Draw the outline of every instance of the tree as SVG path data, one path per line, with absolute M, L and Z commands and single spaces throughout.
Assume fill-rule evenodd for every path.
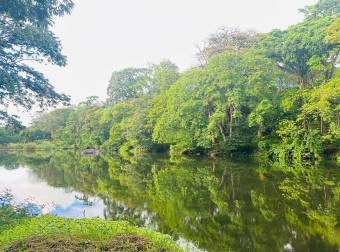
M 24 143 L 27 143 L 42 140 L 51 140 L 51 136 L 50 132 L 44 131 L 40 129 L 31 127 L 25 129 L 20 132 L 20 141 Z
M 112 122 L 108 144 L 115 149 L 128 150 L 133 148 L 144 151 L 149 151 L 152 149 L 153 145 L 151 134 L 151 130 L 147 123 L 147 114 L 149 109 L 149 105 L 147 97 L 139 97 L 141 98 L 132 99 L 120 102 L 112 107 L 111 110 Z
M 19 128 L 14 125 L 10 124 L 12 125 L 8 125 L 5 127 L 0 127 L 0 144 L 16 143 L 19 142 L 20 138 L 19 134 L 22 129 L 23 131 L 23 127 L 19 127 Z
M 153 137 L 155 141 L 165 144 L 170 144 L 174 150 L 181 152 L 215 148 L 227 150 L 233 150 L 250 145 L 254 130 L 249 128 L 247 119 L 252 110 L 256 107 L 258 103 L 266 97 L 270 101 L 275 91 L 276 68 L 270 60 L 251 50 L 246 50 L 238 52 L 229 52 L 218 55 L 211 59 L 206 68 L 200 68 L 192 69 L 183 74 L 173 86 L 154 105 L 150 113 L 154 118 L 158 118 L 154 127 Z M 157 111 L 162 111 L 158 115 Z
M 103 117 L 106 117 L 106 108 L 102 107 L 102 104 L 98 101 L 98 97 L 94 96 L 90 96 L 85 99 L 85 101 L 81 102 L 76 106 L 69 108 L 68 111 L 66 122 L 62 122 L 62 124 L 54 131 L 53 138 L 54 143 L 61 146 L 72 146 L 76 149 L 95 148 L 104 143 L 104 141 L 108 139 L 108 132 L 111 125 L 106 125 L 111 122 L 111 120 Z
M 253 46 L 257 44 L 258 39 L 259 35 L 257 32 L 250 30 L 242 31 L 237 28 L 225 27 L 221 27 L 218 31 L 210 36 L 203 44 L 198 46 L 198 51 L 197 56 L 199 61 L 202 66 L 207 64 L 209 59 L 213 56 L 227 51 L 238 51 L 244 48 L 248 48 Z
M 30 110 L 36 104 L 43 108 L 49 105 L 54 105 L 59 102 L 69 102 L 69 97 L 63 94 L 58 93 L 45 77 L 26 62 L 32 61 L 39 62 L 48 62 L 60 66 L 65 66 L 66 62 L 66 58 L 61 52 L 61 43 L 50 29 L 55 16 L 62 16 L 71 12 L 74 3 L 70 0 L 23 1 L 25 0 L 0 0 L 0 37 L 1 41 L 0 48 L 0 121 L 11 122 L 15 121 L 15 116 L 10 116 L 6 110 L 9 104 L 13 104 Z
M 337 43 L 329 43 L 325 40 L 326 34 L 326 29 L 332 21 L 332 19 L 328 17 L 323 18 L 307 20 L 296 25 L 291 26 L 285 31 L 276 30 L 265 35 L 261 41 L 261 44 L 264 49 L 266 55 L 276 61 L 280 68 L 297 78 L 296 84 L 302 89 L 310 87 L 314 85 L 319 84 L 325 80 L 332 78 L 337 58 L 339 54 L 340 45 Z
M 308 6 L 300 10 L 304 14 L 307 19 L 313 19 L 328 16 L 334 17 L 339 14 L 340 10 L 340 1 L 338 0 L 319 0 L 317 4 Z
M 54 143 L 79 148 L 101 147 L 107 150 L 118 150 L 122 153 L 164 150 L 170 148 L 171 153 L 221 153 L 258 151 L 265 152 L 265 156 L 286 161 L 314 160 L 322 155 L 336 152 L 339 144 L 339 101 L 340 97 L 339 82 L 340 70 L 337 65 L 340 54 L 338 0 L 322 0 L 317 5 L 304 8 L 307 16 L 305 20 L 284 30 L 275 30 L 266 34 L 258 34 L 254 32 L 228 28 L 223 28 L 209 37 L 199 54 L 202 60 L 201 66 L 189 69 L 183 73 L 179 73 L 178 67 L 168 60 L 143 68 L 129 68 L 113 72 L 107 92 L 109 96 L 105 105 L 98 101 L 98 97 L 89 97 L 83 102 L 64 111 L 59 110 L 43 115 L 34 121 L 32 126 L 22 132 L 32 140 L 52 137 Z M 254 193 L 254 201 L 261 201 L 261 195 Z M 1 134 L 18 134 L 4 129 Z M 18 141 L 15 136 L 5 141 Z M 47 26 L 38 24 L 37 28 Z
M 147 92 L 148 90 L 148 77 L 150 70 L 147 68 L 127 68 L 120 71 L 113 72 L 107 89 L 108 101 L 110 104 L 114 104 L 120 101 L 126 100 L 132 98 L 136 98 L 137 96 Z
M 326 40 L 328 43 L 339 44 L 340 44 L 340 18 L 338 18 L 334 20 L 326 30 L 327 33 Z
M 127 150 L 134 149 L 144 151 L 149 151 L 156 146 L 151 137 L 154 125 L 154 121 L 149 120 L 149 111 L 155 96 L 159 97 L 159 94 L 165 92 L 178 79 L 179 75 L 177 66 L 168 60 L 164 60 L 158 64 L 152 65 L 148 68 L 138 69 L 126 69 L 122 71 L 114 73 L 110 83 L 109 89 L 112 91 L 111 100 L 116 101 L 111 108 L 111 127 L 109 140 L 105 144 L 114 149 Z M 112 99 L 113 96 L 121 98 Z
M 151 89 L 154 94 L 157 93 L 167 90 L 172 84 L 174 84 L 179 77 L 179 70 L 177 66 L 175 64 L 168 60 L 164 60 L 159 63 L 160 64 L 152 65 L 151 68 L 150 80 L 152 88 Z
M 72 111 L 72 108 L 59 108 L 61 109 L 56 109 L 46 113 L 44 113 L 40 115 L 36 118 L 32 120 L 31 128 L 39 129 L 40 130 L 46 132 L 53 138 L 54 134 L 59 130 L 64 128 L 65 127 L 68 120 L 69 116 Z

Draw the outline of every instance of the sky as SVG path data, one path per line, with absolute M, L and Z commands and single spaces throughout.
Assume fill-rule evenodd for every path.
M 195 58 L 196 46 L 221 26 L 236 27 L 243 29 L 251 29 L 261 32 L 267 32 L 275 28 L 283 29 L 302 20 L 304 16 L 297 10 L 305 6 L 316 3 L 316 0 L 74 0 L 75 7 L 71 15 L 56 19 L 53 30 L 62 42 L 63 52 L 68 57 L 68 65 L 62 68 L 54 66 L 44 65 L 38 67 L 58 90 L 71 96 L 73 105 L 89 96 L 96 95 L 102 99 L 106 98 L 106 90 L 112 72 L 128 67 L 144 67 L 149 63 L 157 63 L 164 59 L 169 59 L 184 70 L 197 63 Z M 35 113 L 31 113 L 23 115 L 23 120 L 27 121 Z

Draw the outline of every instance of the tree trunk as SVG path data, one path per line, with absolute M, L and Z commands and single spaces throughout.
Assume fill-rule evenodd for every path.
M 215 144 L 215 135 L 214 137 L 213 133 L 209 134 L 211 135 L 212 143 L 213 144 Z M 210 122 L 211 112 L 208 108 L 208 116 Z
M 218 126 L 220 130 L 220 132 L 223 138 L 224 142 L 228 141 L 227 140 L 226 136 L 224 132 L 224 130 L 221 124 L 218 124 Z
M 303 77 L 300 77 L 299 82 L 299 89 L 302 90 L 305 88 L 305 81 Z
M 230 139 L 232 136 L 232 128 L 233 124 L 232 126 L 233 122 L 232 109 L 230 111 L 230 120 L 229 135 Z
M 263 138 L 263 134 L 264 130 L 262 126 L 260 126 L 258 130 L 257 135 L 258 139 L 262 139 Z
M 331 60 L 331 68 L 330 70 L 326 72 L 326 80 L 328 80 L 332 78 L 333 77 L 336 64 L 336 62 L 338 58 L 340 51 L 339 49 L 333 56 Z

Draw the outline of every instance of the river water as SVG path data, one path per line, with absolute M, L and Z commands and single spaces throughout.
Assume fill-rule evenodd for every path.
M 95 157 L 84 156 L 68 152 L 44 153 L 4 153 L 0 154 L 0 191 L 10 190 L 18 202 L 29 201 L 42 205 L 42 212 L 66 217 L 79 218 L 97 217 L 116 220 L 127 220 L 133 224 L 148 227 L 170 235 L 191 250 L 217 251 L 337 251 L 340 247 L 340 168 L 330 162 L 325 162 L 315 165 L 284 165 L 276 163 L 250 161 L 243 158 L 236 159 L 182 158 L 172 159 L 163 155 L 149 155 L 137 157 L 128 156 L 124 157 L 103 155 Z

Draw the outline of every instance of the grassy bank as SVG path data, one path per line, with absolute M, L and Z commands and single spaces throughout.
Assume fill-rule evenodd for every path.
M 40 217 L 33 217 L 21 219 L 10 225 L 5 229 L 0 232 L 0 251 L 45 251 L 52 247 L 59 249 L 53 251 L 182 251 L 169 236 L 143 228 L 132 226 L 127 222 L 123 221 L 106 221 L 98 218 L 90 219 L 69 219 L 47 215 Z
M 21 143 L 17 143 L 1 144 L 0 146 L 0 150 L 11 151 L 24 151 L 28 152 L 39 151 L 47 151 L 62 150 L 66 150 L 73 149 L 75 148 L 71 146 L 69 147 L 55 145 L 53 142 L 49 141 L 33 141 L 35 142 Z
M 41 206 L 35 204 L 28 201 L 20 203 L 16 203 L 13 196 L 10 191 L 5 191 L 0 193 L 0 252 L 29 251 L 39 252 L 52 251 L 147 251 L 182 251 L 169 235 L 162 234 L 146 228 L 137 227 L 132 225 L 126 221 L 110 221 L 97 218 L 72 219 L 47 215 L 41 215 Z

